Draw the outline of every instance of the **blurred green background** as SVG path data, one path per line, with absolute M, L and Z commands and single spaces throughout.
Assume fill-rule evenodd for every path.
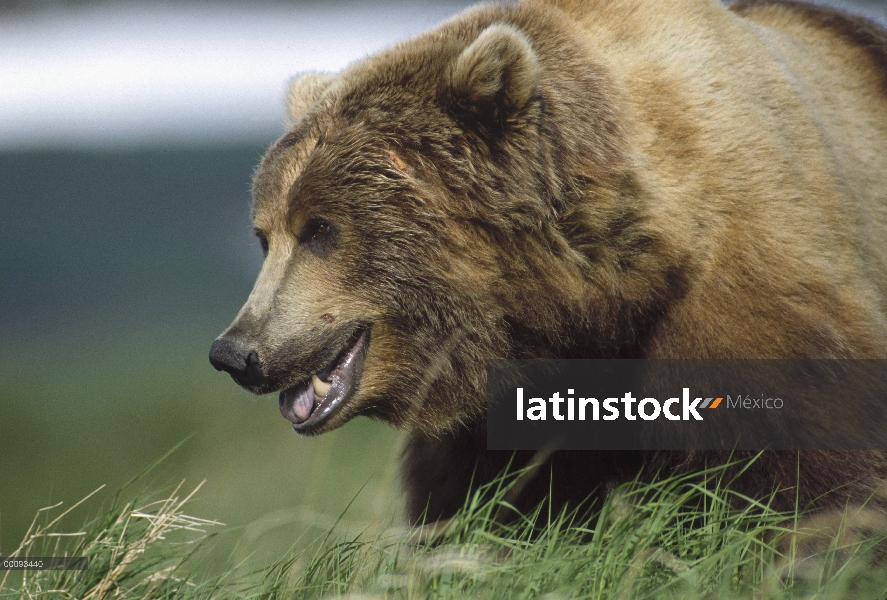
M 309 439 L 298 437 L 278 412 L 276 396 L 254 397 L 239 389 L 227 375 L 213 370 L 206 359 L 211 341 L 227 326 L 248 294 L 262 259 L 249 222 L 249 184 L 262 147 L 246 147 L 98 152 L 0 153 L 0 209 L 3 221 L 0 255 L 0 526 L 0 553 L 14 551 L 37 509 L 63 500 L 70 504 L 105 482 L 114 490 L 187 436 L 194 436 L 148 477 L 148 487 L 161 489 L 186 478 L 186 487 L 208 480 L 190 511 L 240 529 L 223 536 L 219 553 L 228 552 L 243 535 L 243 553 L 262 548 L 272 556 L 286 548 L 313 524 L 324 526 L 357 497 L 345 520 L 382 526 L 398 520 L 397 435 L 387 427 L 361 418 L 330 435 Z

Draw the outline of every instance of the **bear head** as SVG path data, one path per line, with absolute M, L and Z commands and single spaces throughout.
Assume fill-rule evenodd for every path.
M 233 323 L 212 345 L 211 362 L 253 393 L 278 392 L 281 411 L 299 433 L 320 434 L 362 414 L 433 434 L 474 418 L 484 409 L 487 359 L 510 358 L 619 356 L 637 343 L 637 333 L 674 282 L 661 239 L 647 227 L 624 148 L 610 79 L 570 37 L 570 26 L 516 8 L 484 7 L 353 66 L 338 75 L 307 74 L 291 83 L 287 103 L 292 128 L 267 152 L 254 179 L 254 227 L 266 257 L 252 293 Z

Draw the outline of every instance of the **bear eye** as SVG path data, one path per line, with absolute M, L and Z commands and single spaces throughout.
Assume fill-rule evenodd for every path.
M 334 247 L 335 239 L 335 230 L 332 224 L 324 219 L 320 218 L 311 218 L 306 222 L 301 231 L 298 238 L 300 244 L 306 245 L 313 252 L 321 256 L 325 256 Z
M 263 256 L 267 257 L 269 249 L 269 243 L 266 235 L 260 230 L 256 229 L 255 232 L 256 237 L 259 239 L 260 244 L 263 254 Z
M 328 223 L 324 221 L 320 221 L 315 227 L 312 235 L 312 239 L 317 238 L 330 232 L 331 227 Z

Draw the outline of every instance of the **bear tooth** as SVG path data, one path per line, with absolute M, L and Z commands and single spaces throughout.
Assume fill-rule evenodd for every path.
M 312 383 L 315 393 L 318 397 L 325 398 L 332 384 L 323 381 L 316 375 L 312 375 Z

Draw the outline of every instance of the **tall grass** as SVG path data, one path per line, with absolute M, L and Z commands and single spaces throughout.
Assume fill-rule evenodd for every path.
M 180 486 L 160 500 L 121 502 L 118 496 L 102 515 L 75 532 L 60 531 L 61 516 L 46 517 L 62 506 L 42 510 L 17 553 L 22 556 L 51 555 L 90 556 L 87 571 L 32 571 L 17 580 L 2 578 L 0 597 L 5 598 L 353 598 L 606 598 L 621 599 L 650 598 L 806 598 L 887 598 L 887 567 L 882 561 L 885 527 L 881 514 L 862 506 L 811 516 L 774 512 L 767 503 L 732 494 L 721 482 L 722 468 L 701 473 L 668 477 L 649 484 L 633 483 L 617 489 L 590 520 L 578 510 L 551 514 L 544 505 L 531 514 L 518 515 L 506 501 L 518 477 L 504 477 L 468 498 L 462 510 L 451 520 L 412 529 L 390 528 L 374 535 L 371 523 L 365 531 L 345 535 L 334 525 L 314 541 L 266 566 L 229 565 L 222 575 L 208 576 L 192 558 L 213 539 L 207 529 L 219 524 L 184 514 L 186 504 L 196 491 L 182 495 Z

